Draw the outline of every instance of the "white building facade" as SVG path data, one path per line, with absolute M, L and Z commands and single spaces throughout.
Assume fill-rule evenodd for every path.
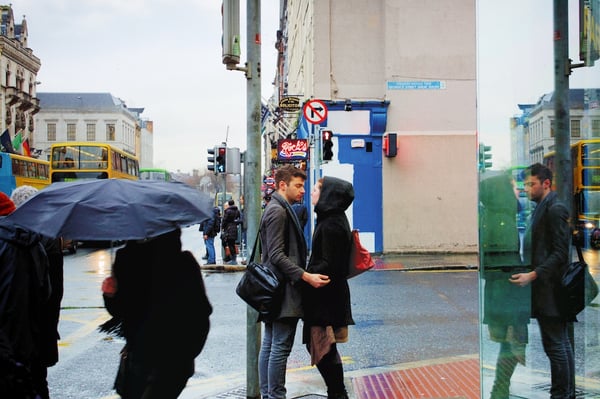
M 475 0 L 461 0 L 449 2 L 410 0 L 364 2 L 359 0 L 282 0 L 282 18 L 279 75 L 276 79 L 279 96 L 300 95 L 303 100 L 320 99 L 328 106 L 328 118 L 318 126 L 309 124 L 300 116 L 296 134 L 300 137 L 314 137 L 319 128 L 331 129 L 334 134 L 333 160 L 322 165 L 322 175 L 338 176 L 353 182 L 356 195 L 349 217 L 351 224 L 361 232 L 361 239 L 372 252 L 477 252 L 477 222 L 476 49 Z M 384 157 L 382 146 L 386 136 L 396 133 L 397 156 Z M 312 185 L 320 175 L 310 176 Z
M 146 139 L 142 148 L 142 129 L 140 121 L 140 108 L 129 109 L 123 101 L 109 93 L 37 93 L 40 100 L 40 110 L 36 116 L 36 128 L 33 142 L 36 149 L 41 150 L 41 158 L 49 160 L 51 144 L 58 142 L 79 141 L 96 141 L 110 144 L 129 153 L 134 155 L 140 159 L 146 159 L 141 153 L 142 149 L 150 151 L 150 146 Z
M 36 90 L 39 83 L 36 78 L 41 65 L 40 61 L 28 46 L 28 37 L 27 24 L 24 18 L 21 24 L 15 24 L 12 7 L 4 4 L 0 9 L 0 80 L 1 84 L 0 95 L 1 134 L 6 132 L 6 140 L 13 141 L 16 134 L 20 133 L 24 139 L 28 138 L 35 129 L 34 116 L 39 110 L 39 101 L 36 95 Z

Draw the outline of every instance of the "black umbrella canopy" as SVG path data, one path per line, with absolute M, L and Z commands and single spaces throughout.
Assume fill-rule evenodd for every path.
M 39 192 L 24 203 L 15 211 L 0 222 L 5 223 L 12 223 L 49 237 L 64 237 L 69 239 L 106 241 L 113 240 L 137 240 L 155 237 L 178 228 L 199 223 L 212 216 L 212 201 L 210 197 L 183 183 L 145 180 L 104 179 L 59 183 L 54 183 Z

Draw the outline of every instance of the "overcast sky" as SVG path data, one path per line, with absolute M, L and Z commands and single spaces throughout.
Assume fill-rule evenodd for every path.
M 478 129 L 480 136 L 480 141 L 492 146 L 494 166 L 509 166 L 510 155 L 509 146 L 510 117 L 521 113 L 516 104 L 535 104 L 542 95 L 554 91 L 553 0 L 478 0 Z M 575 69 L 570 77 L 570 88 L 600 88 L 600 68 L 598 60 L 594 67 Z M 569 0 L 569 55 L 575 64 L 580 62 L 578 46 L 579 28 L 578 0 Z
M 228 142 L 230 146 L 244 149 L 246 144 L 246 80 L 242 72 L 227 71 L 221 61 L 221 0 L 43 0 L 19 0 L 12 3 L 17 24 L 26 16 L 29 32 L 29 46 L 43 64 L 37 78 L 43 83 L 37 89 L 41 92 L 108 92 L 124 100 L 129 107 L 142 107 L 146 109 L 142 116 L 154 121 L 154 166 L 186 172 L 206 166 L 206 149 L 225 140 L 229 126 Z M 478 5 L 478 82 L 479 128 L 481 140 L 493 146 L 497 164 L 508 158 L 508 119 L 518 112 L 517 103 L 535 103 L 541 95 L 553 90 L 552 0 L 479 0 Z M 278 0 L 262 0 L 262 98 L 269 98 L 273 90 L 272 84 L 275 74 L 275 38 L 278 27 Z M 600 87 L 600 66 L 573 71 L 571 87 Z M 569 0 L 571 11 L 571 58 L 578 62 L 577 41 L 577 0 Z M 242 63 L 245 59 L 245 26 L 242 19 Z M 241 11 L 244 16 L 247 2 L 240 0 Z
M 242 72 L 228 71 L 221 62 L 221 0 L 60 0 L 20 0 L 13 2 L 13 11 L 17 24 L 26 16 L 29 34 L 29 46 L 41 61 L 38 92 L 108 92 L 124 100 L 128 107 L 144 107 L 143 117 L 154 121 L 154 166 L 186 172 L 206 166 L 207 149 L 228 139 L 228 146 L 246 148 L 246 80 Z M 263 98 L 269 98 L 273 90 L 276 51 L 274 46 L 278 27 L 278 1 L 268 0 L 262 2 L 262 74 Z M 246 61 L 245 23 L 240 30 L 242 37 L 242 62 Z M 247 3 L 242 0 L 240 7 L 244 17 Z

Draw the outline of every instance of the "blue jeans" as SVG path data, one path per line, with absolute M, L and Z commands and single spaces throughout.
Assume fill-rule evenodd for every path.
M 214 237 L 208 237 L 208 238 L 204 240 L 208 255 L 207 262 L 208 263 L 214 263 L 216 262 L 215 258 Z
M 575 385 L 574 356 L 568 332 L 568 322 L 558 319 L 538 317 L 538 321 L 544 350 L 550 362 L 551 372 L 551 399 L 566 399 L 575 398 Z
M 287 318 L 263 323 L 264 329 L 262 343 L 258 361 L 259 363 L 259 370 L 260 390 L 262 398 L 275 399 L 285 399 L 286 395 L 285 380 L 286 376 L 287 360 L 292 348 L 298 321 L 298 318 Z

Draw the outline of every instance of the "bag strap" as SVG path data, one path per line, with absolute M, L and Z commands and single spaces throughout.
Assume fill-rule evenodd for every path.
M 260 225 L 256 236 L 256 237 L 250 257 L 250 261 L 254 261 L 254 259 L 257 247 L 260 237 Z
M 578 256 L 580 262 L 585 264 L 586 263 L 583 256 L 582 250 L 580 245 L 576 244 L 576 248 Z

